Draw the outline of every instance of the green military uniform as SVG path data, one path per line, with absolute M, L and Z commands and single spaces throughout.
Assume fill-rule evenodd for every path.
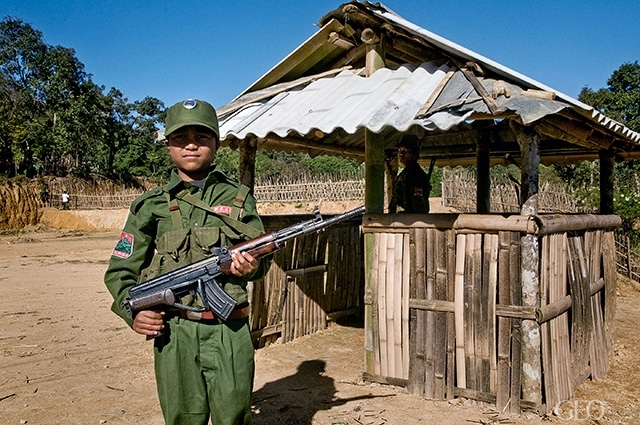
M 429 196 L 431 188 L 429 177 L 416 161 L 408 165 L 398 176 L 394 186 L 392 203 L 403 208 L 404 212 L 411 213 L 428 213 L 430 209 Z
M 132 326 L 133 319 L 123 307 L 123 302 L 128 296 L 130 288 L 137 283 L 200 259 L 210 254 L 213 247 L 224 245 L 230 246 L 265 232 L 257 212 L 255 200 L 246 187 L 230 179 L 213 167 L 202 188 L 181 179 L 175 172 L 167 185 L 147 192 L 134 201 L 105 275 L 105 282 L 114 299 L 112 310 Z M 155 340 L 154 356 L 158 393 L 166 424 L 207 424 L 210 414 L 213 424 L 232 424 L 251 423 L 251 396 L 254 370 L 253 349 L 247 318 L 221 323 L 217 321 L 195 321 L 168 311 L 164 334 Z M 251 275 L 240 278 L 233 276 L 220 276 L 224 290 L 237 301 L 239 308 L 247 305 L 246 281 L 262 278 L 269 269 L 270 259 L 262 258 L 258 267 Z M 198 304 L 198 298 L 180 300 L 188 304 Z

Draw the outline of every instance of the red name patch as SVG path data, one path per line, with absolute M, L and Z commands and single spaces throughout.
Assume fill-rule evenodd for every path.
M 227 206 L 214 206 L 210 208 L 216 213 L 230 215 L 232 208 L 233 207 Z

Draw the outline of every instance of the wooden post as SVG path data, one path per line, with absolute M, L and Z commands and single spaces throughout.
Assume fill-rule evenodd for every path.
M 514 132 L 520 148 L 522 156 L 521 171 L 522 175 L 521 190 L 521 216 L 537 215 L 538 211 L 538 172 L 540 160 L 539 148 L 540 144 L 539 135 L 533 130 L 511 121 L 511 127 Z M 536 406 L 542 405 L 542 376 L 540 326 L 535 320 L 523 320 L 521 330 L 522 340 L 522 369 L 521 374 L 522 396 L 523 400 L 531 402 Z M 523 234 L 521 238 L 521 265 L 522 305 L 536 308 L 540 308 L 540 265 L 539 242 L 537 235 Z
M 614 156 L 612 150 L 599 150 L 600 166 L 600 214 L 613 214 L 614 208 L 613 209 L 614 177 Z
M 476 154 L 477 170 L 477 181 L 476 212 L 479 214 L 486 214 L 490 212 L 491 183 L 490 180 L 490 153 L 489 149 L 490 137 L 490 130 L 487 128 L 483 128 L 477 144 Z
M 251 137 L 240 141 L 240 149 L 239 172 L 240 182 L 250 188 L 251 192 L 253 193 L 255 182 L 255 161 L 257 149 L 257 138 Z
M 385 169 L 384 140 L 380 135 L 376 135 L 365 128 L 364 134 L 365 150 L 365 205 L 367 213 L 382 213 L 384 209 L 384 173 Z M 373 271 L 378 269 L 374 256 L 376 249 L 376 239 L 374 233 L 366 233 L 364 237 L 365 281 L 365 370 L 371 373 L 375 371 L 375 346 L 380 342 L 375 340 L 380 337 L 375 331 L 377 312 L 375 311 L 378 303 L 374 301 L 377 290 L 374 282 Z M 368 78 L 378 68 L 384 67 L 384 63 L 382 47 L 378 44 L 372 44 L 377 42 L 377 36 L 363 40 L 367 44 L 366 65 Z
M 384 175 L 385 169 L 384 138 L 380 135 L 365 129 L 364 133 L 365 141 L 365 205 L 367 213 L 383 213 L 384 207 Z M 371 76 L 377 69 L 384 67 L 384 52 L 382 46 L 378 37 L 369 30 L 366 37 L 362 40 L 367 43 L 366 64 L 366 73 L 367 77 Z

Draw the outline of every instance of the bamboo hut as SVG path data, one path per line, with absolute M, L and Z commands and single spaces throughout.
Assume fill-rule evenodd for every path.
M 241 150 L 241 180 L 252 187 L 256 149 L 282 150 L 353 157 L 366 164 L 365 215 L 362 221 L 311 240 L 300 241 L 283 251 L 266 282 L 254 288 L 254 305 L 265 306 L 252 317 L 256 331 L 290 340 L 323 327 L 332 313 L 365 310 L 365 378 L 406 387 L 412 392 L 431 399 L 467 398 L 493 404 L 500 410 L 543 412 L 568 399 L 585 379 L 606 375 L 613 334 L 616 284 L 613 230 L 621 221 L 613 212 L 613 163 L 638 157 L 640 135 L 576 100 L 407 21 L 379 3 L 351 1 L 321 17 L 318 31 L 230 103 L 219 108 L 223 144 Z M 423 164 L 435 157 L 437 166 L 476 165 L 478 175 L 476 214 L 385 214 L 384 198 L 398 171 L 392 155 L 394 146 L 404 133 L 416 134 L 423 140 L 420 157 Z M 601 206 L 598 214 L 541 214 L 538 210 L 538 164 L 562 164 L 599 159 Z M 521 168 L 521 212 L 508 214 L 490 209 L 489 169 L 507 156 Z

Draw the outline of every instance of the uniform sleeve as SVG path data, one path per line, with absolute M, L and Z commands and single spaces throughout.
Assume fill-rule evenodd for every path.
M 104 277 L 104 282 L 113 298 L 111 310 L 124 319 L 131 328 L 133 319 L 124 307 L 123 302 L 129 295 L 130 288 L 138 283 L 138 278 L 142 270 L 150 263 L 154 250 L 155 232 L 153 223 L 144 218 L 143 214 L 130 212 L 112 253 L 107 271 Z
M 256 200 L 250 193 L 245 201 L 242 219 L 243 222 L 259 230 L 264 234 L 265 229 L 261 219 L 257 211 Z M 256 281 L 262 279 L 268 273 L 272 260 L 273 255 L 269 255 L 258 259 L 259 264 L 257 269 L 249 275 L 245 276 L 246 280 Z

